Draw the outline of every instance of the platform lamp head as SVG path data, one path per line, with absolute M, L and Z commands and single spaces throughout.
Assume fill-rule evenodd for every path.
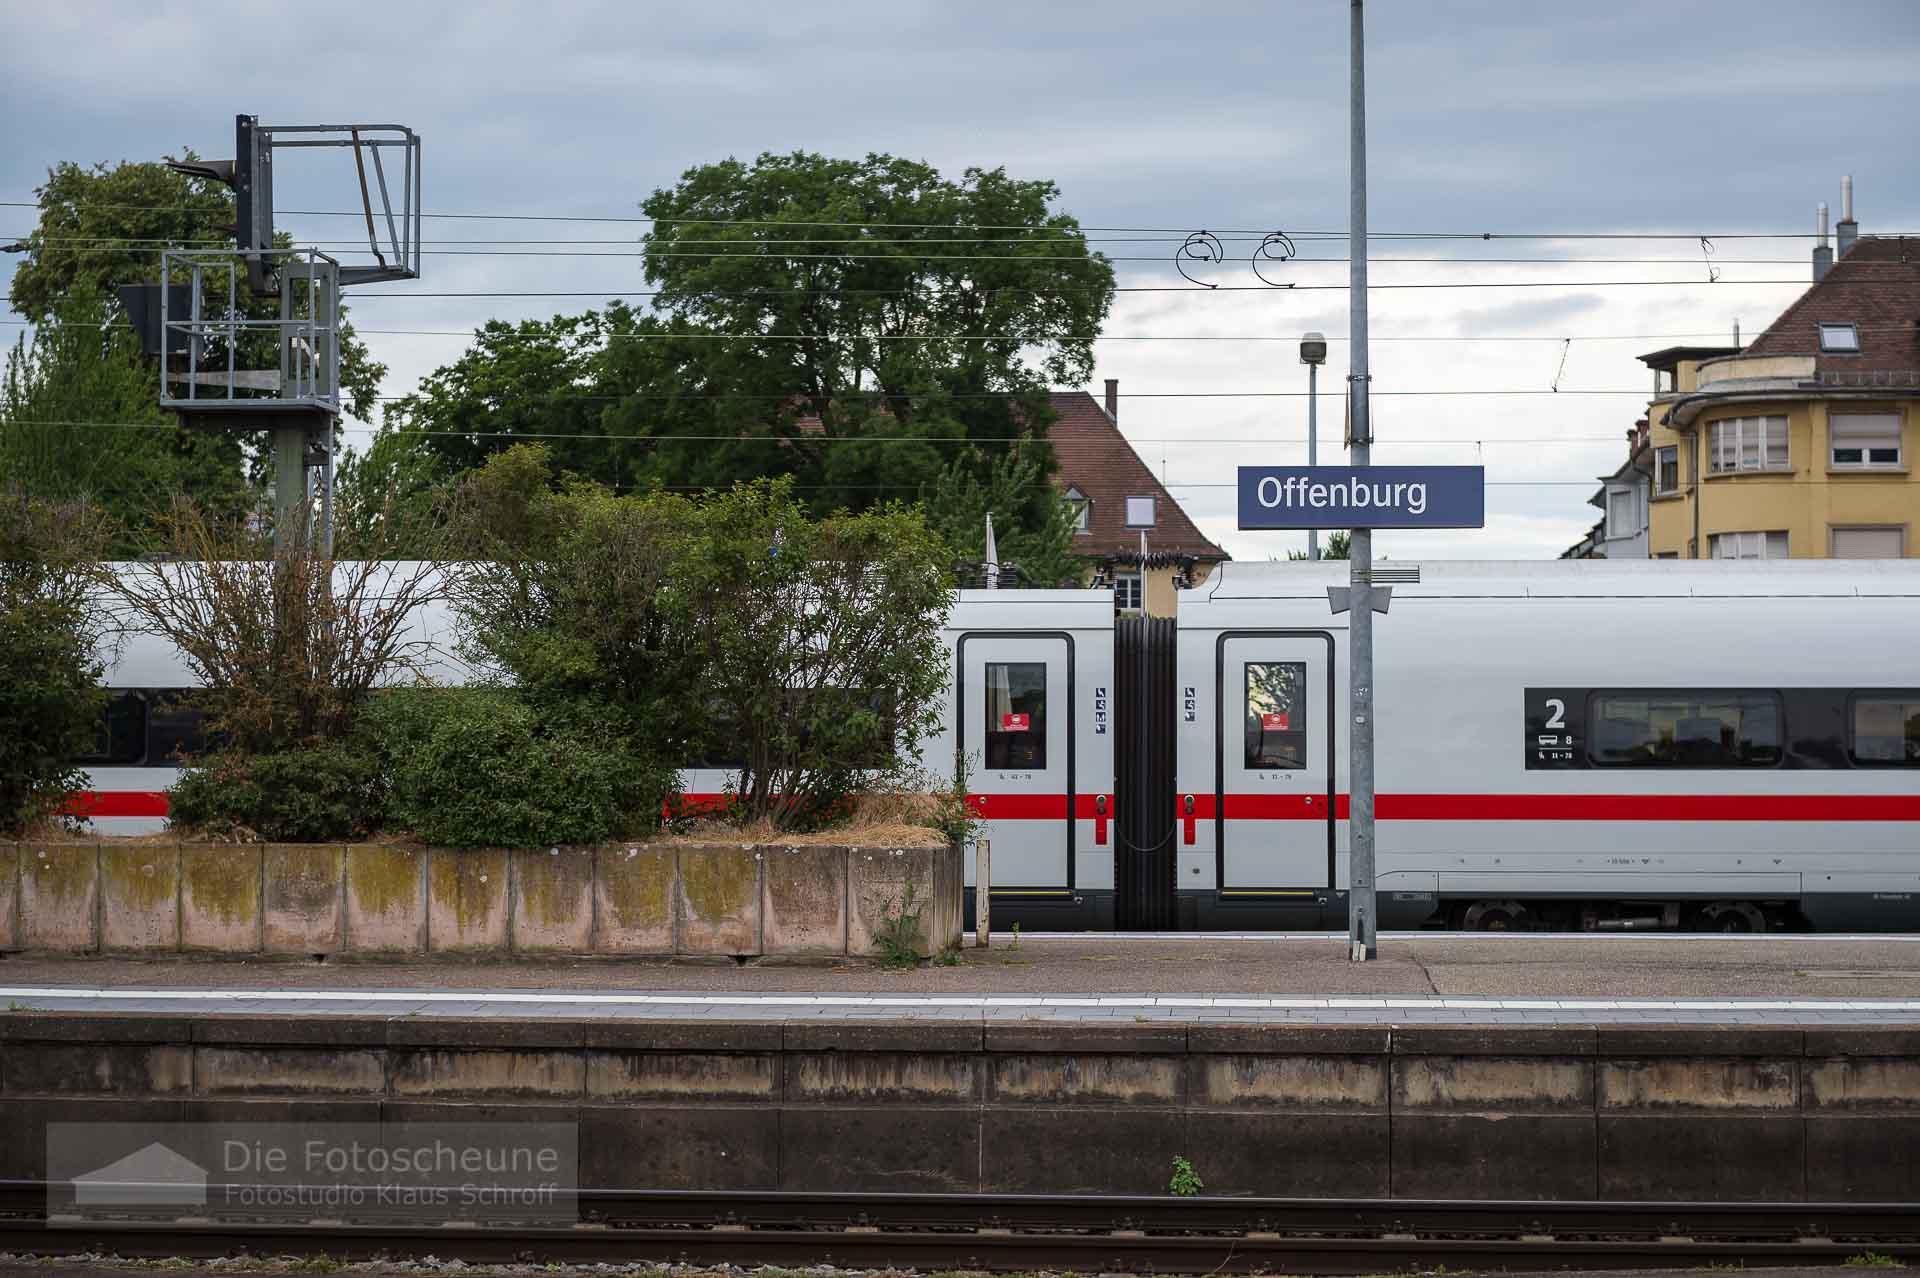
M 1303 337 L 1300 344 L 1300 361 L 1305 364 L 1316 366 L 1325 363 L 1327 355 L 1327 342 L 1323 334 L 1316 332 L 1308 332 Z

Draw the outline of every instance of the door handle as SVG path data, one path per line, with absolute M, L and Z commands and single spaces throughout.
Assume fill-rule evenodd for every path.
M 1194 845 L 1196 836 L 1195 796 L 1191 794 L 1183 795 L 1181 803 L 1181 814 L 1183 821 L 1183 842 L 1187 845 Z
M 1105 846 L 1107 842 L 1109 800 L 1107 794 L 1096 795 L 1094 806 L 1095 810 L 1095 846 Z

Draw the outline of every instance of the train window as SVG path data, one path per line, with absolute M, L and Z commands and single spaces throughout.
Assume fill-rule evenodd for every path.
M 1871 766 L 1920 766 L 1920 691 L 1884 696 L 1860 696 L 1853 699 L 1851 753 L 1853 763 Z
M 1614 766 L 1731 768 L 1776 766 L 1782 759 L 1782 717 L 1778 698 L 1770 693 L 1698 693 L 1665 691 L 1599 694 L 1589 719 L 1590 755 L 1595 765 Z
M 1306 767 L 1307 735 L 1306 665 L 1300 662 L 1250 662 L 1245 664 L 1245 767 L 1250 770 L 1288 770 Z
M 984 766 L 991 769 L 1044 769 L 1047 765 L 1045 712 L 1046 706 L 1046 668 L 1044 663 L 988 663 L 985 668 L 986 684 L 985 707 L 986 725 Z
M 137 766 L 142 762 L 146 746 L 147 706 L 144 696 L 136 692 L 121 692 L 110 697 L 104 706 L 96 730 L 96 738 L 92 750 L 80 756 L 75 762 L 100 766 Z
M 176 691 L 156 694 L 149 704 L 147 716 L 146 762 L 151 766 L 178 767 L 182 760 L 205 752 L 210 746 L 210 734 L 207 727 L 208 713 L 194 704 L 189 694 Z

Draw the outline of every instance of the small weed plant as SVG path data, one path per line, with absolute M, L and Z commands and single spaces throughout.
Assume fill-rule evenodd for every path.
M 961 955 L 957 946 L 947 946 L 939 951 L 931 961 L 934 966 L 945 967 L 953 967 L 961 965 Z
M 1168 1186 L 1169 1195 L 1186 1197 L 1199 1195 L 1204 1189 L 1204 1183 L 1189 1160 L 1181 1156 L 1175 1156 L 1172 1160 L 1173 1171 Z
M 1008 949 L 1014 951 L 1020 950 L 1021 936 L 1021 930 L 1019 921 L 1015 921 L 1011 926 L 1011 939 Z
M 1848 1257 L 1844 1263 L 1846 1267 L 1884 1269 L 1905 1268 L 1901 1262 L 1886 1254 L 1870 1251 Z
M 923 941 L 921 922 L 924 906 L 917 905 L 914 887 L 910 882 L 901 897 L 890 901 L 875 936 L 875 942 L 879 951 L 878 966 L 887 970 L 902 970 L 917 966 Z

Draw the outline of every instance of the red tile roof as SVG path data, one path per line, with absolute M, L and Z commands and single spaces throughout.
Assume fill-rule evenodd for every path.
M 1086 558 L 1137 557 L 1140 532 L 1125 527 L 1125 497 L 1149 495 L 1154 496 L 1157 526 L 1147 532 L 1149 553 L 1216 562 L 1230 558 L 1223 550 L 1205 537 L 1152 473 L 1091 394 L 1077 391 L 1051 393 L 1050 400 L 1058 418 L 1047 432 L 1058 462 L 1056 482 L 1063 490 L 1073 487 L 1092 502 L 1089 533 L 1076 536 L 1076 549 Z
M 1748 355 L 1814 355 L 1821 380 L 1841 384 L 1877 384 L 1876 374 L 1920 372 L 1920 238 L 1868 236 L 1857 239 L 1844 256 L 1741 353 Z M 1820 352 L 1818 333 L 1819 323 L 1852 323 L 1858 326 L 1860 353 L 1848 355 Z

